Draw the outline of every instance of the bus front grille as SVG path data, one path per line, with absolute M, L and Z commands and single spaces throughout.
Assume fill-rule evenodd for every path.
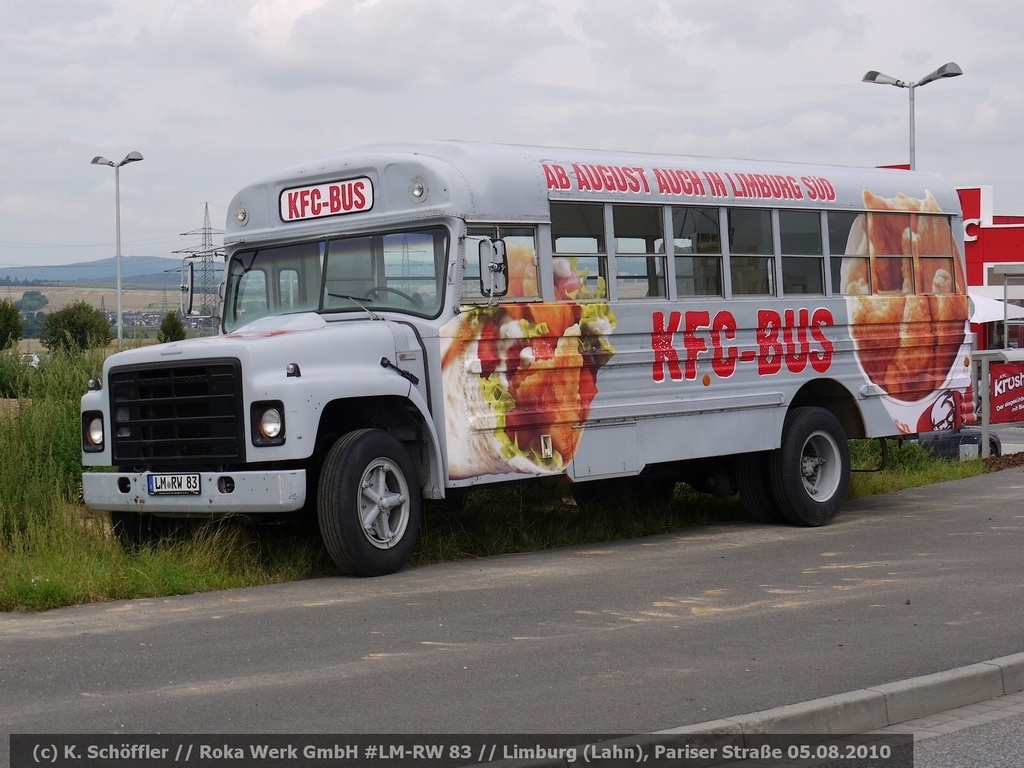
M 174 365 L 156 364 L 113 368 L 109 377 L 111 429 L 113 460 L 116 465 L 180 466 L 201 467 L 242 460 L 244 423 L 242 400 L 240 363 L 233 358 L 178 363 Z

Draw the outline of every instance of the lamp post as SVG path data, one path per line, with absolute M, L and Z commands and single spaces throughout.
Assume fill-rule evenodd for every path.
M 963 74 L 961 69 L 955 62 L 948 62 L 938 69 L 930 73 L 917 82 L 905 82 L 876 71 L 870 71 L 863 77 L 863 82 L 891 85 L 901 88 L 907 88 L 909 92 L 910 118 L 910 169 L 915 170 L 915 126 L 914 103 L 914 89 L 939 79 L 958 76 Z
M 123 330 L 122 287 L 122 266 L 120 212 L 119 175 L 120 167 L 129 163 L 143 160 L 143 156 L 137 151 L 132 151 L 126 155 L 122 161 L 116 163 L 102 156 L 97 156 L 92 159 L 91 164 L 100 165 L 105 165 L 115 168 L 115 207 L 116 229 L 116 280 L 117 302 L 117 329 L 118 351 L 122 349 Z

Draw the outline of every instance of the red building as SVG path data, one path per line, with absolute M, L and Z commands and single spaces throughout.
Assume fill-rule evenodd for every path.
M 992 186 L 958 188 L 964 219 L 967 280 L 973 306 L 971 329 L 976 335 L 978 349 L 1003 348 L 1003 306 L 989 303 L 986 299 L 1002 301 L 1006 297 L 1009 301 L 1008 313 L 1012 322 L 1007 324 L 1009 347 L 1024 348 L 1024 323 L 1020 319 L 1024 314 L 1024 269 L 1024 216 L 994 215 Z M 1000 267 L 1014 267 L 1022 271 L 1021 277 L 1007 279 L 1008 285 L 1004 286 L 1004 277 L 999 272 Z

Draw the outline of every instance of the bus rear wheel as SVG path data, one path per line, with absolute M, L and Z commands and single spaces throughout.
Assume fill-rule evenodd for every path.
M 769 454 L 769 475 L 772 485 L 772 494 L 783 516 L 794 525 L 821 526 L 833 521 L 846 497 L 850 481 L 850 456 L 848 442 L 842 426 L 832 413 L 820 407 L 800 407 L 792 410 L 787 416 L 784 424 L 781 447 Z
M 736 483 L 742 503 L 750 518 L 757 522 L 768 523 L 785 523 L 786 520 L 774 498 L 769 477 L 771 452 L 763 451 L 755 453 L 743 454 L 736 458 Z
M 383 430 L 363 429 L 346 434 L 335 443 L 327 454 L 319 479 L 317 505 L 321 534 L 329 554 L 342 571 L 356 576 L 376 576 L 394 573 L 402 567 L 410 556 L 419 532 L 422 500 L 415 468 L 408 453 L 397 439 Z

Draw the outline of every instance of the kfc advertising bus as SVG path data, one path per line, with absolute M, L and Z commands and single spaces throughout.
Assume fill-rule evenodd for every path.
M 893 437 L 957 425 L 973 406 L 962 222 L 956 190 L 937 177 L 916 172 L 453 142 L 427 142 L 354 148 L 266 178 L 240 191 L 229 207 L 220 335 L 113 354 L 82 401 L 84 492 L 89 508 L 110 511 L 122 540 L 155 538 L 172 517 L 315 515 L 330 554 L 347 573 L 377 575 L 400 569 L 415 543 L 424 499 L 452 499 L 479 484 L 556 477 L 569 482 L 581 503 L 615 482 L 668 494 L 677 481 L 724 496 L 739 492 L 753 517 L 821 526 L 837 515 L 850 483 L 848 439 Z

